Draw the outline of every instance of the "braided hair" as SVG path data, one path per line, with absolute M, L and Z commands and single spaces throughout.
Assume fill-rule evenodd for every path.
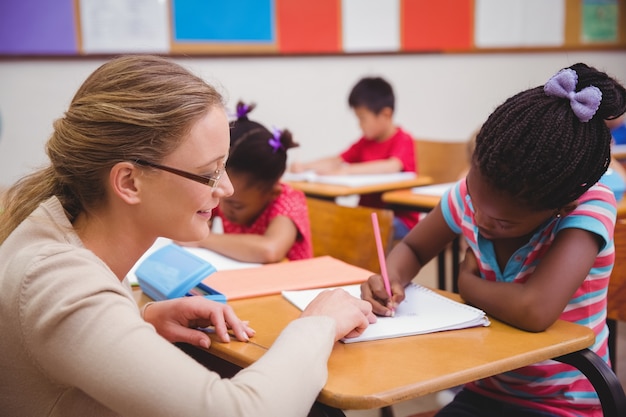
M 576 92 L 593 85 L 601 92 L 601 101 L 591 120 L 584 122 L 574 113 L 569 98 L 547 95 L 542 85 L 517 94 L 505 101 L 491 114 L 478 133 L 472 163 L 494 187 L 510 195 L 522 204 L 537 210 L 557 209 L 577 199 L 600 179 L 609 166 L 611 135 L 604 120 L 618 117 L 626 111 L 626 89 L 605 73 L 579 62 L 570 67 L 577 75 Z
M 237 104 L 237 119 L 231 123 L 231 130 L 230 151 L 226 166 L 229 173 L 246 173 L 250 179 L 264 186 L 273 186 L 282 176 L 286 170 L 287 150 L 299 146 L 293 139 L 291 132 L 287 129 L 280 131 L 276 129 L 272 132 L 261 124 L 248 118 L 248 114 L 255 108 L 255 104 L 246 104 L 240 101 Z

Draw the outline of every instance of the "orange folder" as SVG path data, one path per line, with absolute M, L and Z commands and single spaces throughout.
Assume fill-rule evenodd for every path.
M 227 300 L 234 300 L 274 294 L 278 294 L 284 290 L 297 290 L 330 287 L 361 283 L 374 273 L 362 268 L 354 266 L 329 256 L 323 256 L 310 259 L 269 264 L 258 267 L 235 270 L 225 270 L 214 272 L 201 282 L 226 296 Z

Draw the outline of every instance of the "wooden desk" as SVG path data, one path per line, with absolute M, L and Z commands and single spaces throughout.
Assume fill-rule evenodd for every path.
M 410 189 L 401 189 L 384 192 L 382 196 L 383 201 L 391 205 L 396 205 L 415 208 L 415 210 L 422 211 L 429 211 L 437 205 L 440 200 L 440 196 L 428 195 L 424 195 L 415 193 Z M 617 203 L 617 218 L 621 219 L 626 217 L 626 198 L 624 198 Z
M 439 202 L 441 198 L 435 195 L 421 194 L 416 193 L 409 189 L 396 190 L 389 191 L 382 194 L 382 201 L 388 204 L 392 207 L 397 207 L 410 208 L 419 211 L 427 212 L 433 209 Z M 458 290 L 455 279 L 458 275 L 460 257 L 459 259 L 460 241 L 457 237 L 452 243 L 452 291 L 457 292 Z M 441 254 L 438 259 L 438 277 L 440 289 L 446 289 L 446 276 L 445 255 Z M 626 197 L 618 202 L 617 209 L 617 218 L 622 219 L 626 218 Z
M 626 415 L 626 397 L 614 373 L 599 357 L 586 348 L 592 344 L 595 338 L 593 332 L 588 328 L 560 320 L 544 332 L 532 333 L 523 331 L 492 319 L 491 326 L 368 342 L 349 344 L 336 343 L 328 363 L 329 377 L 318 398 L 317 415 L 342 416 L 345 409 L 369 409 L 380 408 L 551 358 L 576 366 L 591 380 L 599 393 L 605 417 Z M 286 325 L 301 313 L 279 294 L 261 297 L 234 301 L 229 303 L 240 318 L 248 320 L 257 333 L 248 343 L 233 341 L 227 344 L 218 342 L 212 334 L 213 342 L 209 351 L 189 346 L 184 350 L 206 366 L 214 370 L 225 363 L 243 368 L 258 360 L 269 348 Z M 140 305 L 149 300 L 138 291 L 135 296 Z M 459 297 L 454 294 L 441 292 L 458 301 Z
M 432 183 L 432 178 L 425 176 L 418 176 L 414 178 L 398 181 L 386 183 L 358 186 L 350 186 L 318 183 L 307 181 L 288 181 L 286 182 L 294 188 L 303 191 L 306 195 L 313 196 L 320 198 L 332 199 L 338 197 L 359 194 L 383 193 L 387 191 L 427 185 Z

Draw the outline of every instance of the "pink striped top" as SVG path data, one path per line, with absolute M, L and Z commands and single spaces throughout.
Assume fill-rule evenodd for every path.
M 614 252 L 613 235 L 616 218 L 616 203 L 613 192 L 603 184 L 596 184 L 579 199 L 580 205 L 570 214 L 561 218 L 552 218 L 542 225 L 529 242 L 514 253 L 502 272 L 498 266 L 491 242 L 480 236 L 474 222 L 474 216 L 471 198 L 467 192 L 466 183 L 462 179 L 442 197 L 442 210 L 447 223 L 451 229 L 463 236 L 476 255 L 482 276 L 485 280 L 522 283 L 527 280 L 548 250 L 559 232 L 567 228 L 577 228 L 589 231 L 599 236 L 603 243 L 595 262 L 586 279 L 573 296 L 559 318 L 589 327 L 596 333 L 596 341 L 590 348 L 608 363 L 608 330 L 606 324 L 606 299 L 610 274 L 614 263 Z M 583 374 L 571 366 L 554 361 L 545 361 L 468 384 L 467 388 L 489 397 L 535 409 L 544 410 L 558 416 L 603 416 L 599 400 L 593 387 Z

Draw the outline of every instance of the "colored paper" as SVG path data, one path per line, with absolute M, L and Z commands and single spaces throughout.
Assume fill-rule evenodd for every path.
M 78 51 L 76 35 L 76 26 L 73 0 L 58 0 L 52 1 L 30 0 L 5 0 L 0 2 L 0 54 L 21 55 L 75 55 Z
M 191 42 L 238 43 L 275 43 L 274 1 L 269 0 L 208 1 L 204 0 L 172 0 L 172 13 L 174 41 Z
M 215 272 L 202 281 L 206 285 L 227 296 L 227 300 L 233 300 L 280 293 L 287 290 L 298 290 L 336 286 L 361 283 L 374 273 L 328 256 L 316 257 L 316 258 L 269 264 L 256 268 L 251 268 L 239 270 L 228 270 Z
M 318 0 L 314 1 L 288 0 L 277 0 L 276 4 L 277 22 L 277 35 L 279 51 L 286 53 L 327 53 L 340 52 L 341 48 L 340 30 L 341 24 L 341 9 L 340 0 Z
M 616 42 L 618 37 L 618 7 L 617 0 L 584 0 L 582 8 L 582 41 L 586 43 L 601 42 Z
M 402 0 L 402 11 L 401 34 L 402 50 L 407 51 L 460 50 L 472 48 L 473 14 L 473 0 Z

